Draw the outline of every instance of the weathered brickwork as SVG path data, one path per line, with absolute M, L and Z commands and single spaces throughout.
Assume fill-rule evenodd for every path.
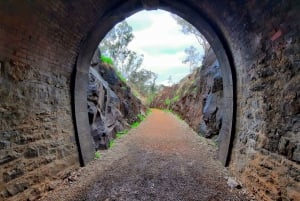
M 17 200 L 27 199 L 32 200 L 42 192 L 54 188 L 56 179 L 62 178 L 68 170 L 79 165 L 77 148 L 74 138 L 74 128 L 71 108 L 70 87 L 71 75 L 81 46 L 103 15 L 124 2 L 120 0 L 100 1 L 39 1 L 0 1 L 0 148 L 0 199 Z M 300 122 L 299 95 L 300 47 L 300 2 L 296 0 L 226 1 L 209 0 L 197 1 L 187 0 L 183 2 L 202 15 L 212 24 L 231 54 L 236 73 L 237 99 L 237 111 L 234 146 L 229 167 L 246 186 L 254 191 L 260 200 L 299 200 L 300 188 L 299 184 Z M 133 8 L 142 8 L 141 0 L 125 1 Z M 155 0 L 155 6 L 175 3 L 180 1 Z M 150 0 L 144 1 L 148 5 L 152 5 Z
M 97 18 L 94 13 L 101 14 L 101 10 L 96 10 L 93 4 L 82 2 L 65 3 L 61 1 L 0 1 L 0 120 L 0 200 L 34 200 L 41 196 L 43 192 L 53 189 L 58 181 L 65 177 L 73 169 L 79 166 L 78 151 L 75 138 L 71 107 L 71 75 L 80 46 L 82 38 L 86 36 L 89 30 L 93 25 L 91 18 Z M 101 1 L 98 6 L 102 8 Z
M 70 102 L 70 82 L 69 78 L 61 75 L 61 73 L 53 71 L 42 71 L 33 68 L 23 63 L 12 61 L 5 61 L 1 67 L 0 116 L 0 176 L 1 183 L 0 188 L 1 199 L 5 199 L 23 192 L 23 195 L 14 199 L 22 200 L 24 195 L 31 198 L 38 196 L 42 192 L 53 187 L 55 180 L 66 175 L 69 170 L 78 167 L 78 155 L 72 121 Z
M 219 22 L 230 45 L 237 73 L 237 108 L 236 131 L 232 159 L 230 165 L 231 170 L 240 178 L 248 188 L 253 190 L 259 200 L 300 200 L 299 176 L 300 168 L 299 164 L 300 128 L 300 101 L 299 97 L 300 85 L 300 70 L 299 59 L 300 37 L 299 32 L 300 28 L 299 21 L 300 1 L 265 1 L 259 2 L 250 1 L 244 5 L 232 2 L 228 11 L 219 16 L 215 15 L 216 18 L 220 17 Z

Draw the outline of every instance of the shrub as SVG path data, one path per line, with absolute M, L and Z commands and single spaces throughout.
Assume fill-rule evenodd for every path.
M 101 55 L 100 59 L 103 63 L 111 65 L 113 65 L 113 60 L 109 57 L 107 57 L 103 55 Z
M 168 97 L 165 101 L 165 103 L 168 107 L 170 105 L 171 101 Z
M 172 98 L 172 102 L 175 102 L 179 100 L 180 96 L 178 95 Z

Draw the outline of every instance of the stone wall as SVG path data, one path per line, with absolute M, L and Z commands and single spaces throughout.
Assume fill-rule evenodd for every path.
M 79 166 L 78 153 L 76 145 L 73 125 L 71 117 L 70 94 L 70 79 L 59 72 L 51 71 L 42 71 L 24 63 L 12 61 L 5 61 L 1 66 L 0 91 L 0 181 L 0 200 L 7 199 L 13 196 L 15 200 L 21 200 L 26 198 L 33 199 L 40 196 L 42 192 L 47 191 L 53 188 L 57 179 L 66 177 L 69 171 Z
M 80 165 L 76 162 L 77 151 L 74 141 L 74 126 L 72 122 L 70 93 L 71 89 L 69 84 L 78 53 L 98 22 L 102 25 L 104 31 L 109 29 L 107 23 L 100 23 L 105 19 L 104 15 L 109 13 L 119 6 L 129 10 L 162 6 L 176 12 L 173 6 L 183 3 L 202 15 L 214 29 L 224 45 L 233 65 L 237 99 L 236 108 L 235 135 L 230 164 L 230 169 L 248 188 L 253 190 L 260 200 L 299 200 L 300 195 L 299 176 L 299 111 L 300 27 L 300 4 L 299 0 L 221 1 L 214 0 L 192 1 L 150 0 L 146 1 L 132 0 L 124 2 L 120 0 L 100 1 L 93 0 L 81 1 L 0 1 L 0 107 L 1 123 L 0 127 L 1 139 L 0 149 L 1 172 L 0 179 L 1 199 L 19 191 L 24 191 L 14 196 L 16 201 L 39 195 L 39 189 L 48 186 L 35 184 L 51 181 L 56 172 L 64 172 L 67 163 L 71 167 Z M 191 19 L 192 24 L 198 22 L 196 17 Z M 118 14 L 122 16 L 122 9 Z M 49 140 L 43 140 L 48 136 Z
M 299 77 L 300 69 L 299 61 L 300 35 L 299 16 L 300 6 L 299 1 L 265 1 L 260 3 L 249 2 L 245 7 L 236 3 L 231 3 L 231 10 L 219 16 L 223 24 L 224 32 L 230 43 L 237 75 L 237 106 L 236 133 L 231 160 L 230 168 L 244 183 L 250 189 L 256 194 L 259 200 L 300 200 L 299 174 L 300 170 L 299 162 L 300 130 L 300 108 L 299 89 L 300 81 Z M 229 18 L 228 14 L 234 12 L 237 8 L 241 9 Z
M 58 181 L 65 178 L 72 169 L 79 167 L 78 149 L 75 140 L 75 133 L 71 105 L 72 81 L 72 73 L 81 43 L 83 39 L 94 24 L 92 18 L 103 14 L 108 2 L 100 2 L 93 4 L 78 1 L 70 3 L 59 1 L 0 1 L 0 8 L 0 144 L 0 200 L 34 200 L 39 197 L 45 192 L 53 189 Z M 101 9 L 94 9 L 95 4 Z

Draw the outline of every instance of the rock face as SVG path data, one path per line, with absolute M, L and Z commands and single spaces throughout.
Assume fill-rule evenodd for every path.
M 210 138 L 217 136 L 222 125 L 222 105 L 223 89 L 222 78 L 219 64 L 213 51 L 210 49 L 205 59 L 204 59 L 202 68 L 197 68 L 192 73 L 181 80 L 181 82 L 170 87 L 165 87 L 154 100 L 151 105 L 152 107 L 156 107 L 164 109 L 170 109 L 180 115 L 195 131 L 204 136 Z
M 108 148 L 110 140 L 114 139 L 116 133 L 129 128 L 129 125 L 138 120 L 136 115 L 140 114 L 144 115 L 146 110 L 139 99 L 136 98 L 131 92 L 129 87 L 125 83 L 120 80 L 112 67 L 108 65 L 100 63 L 96 64 L 94 63 L 94 67 L 90 67 L 89 76 L 89 82 L 87 95 L 88 103 L 88 114 L 91 127 L 91 133 L 94 140 L 96 149 Z

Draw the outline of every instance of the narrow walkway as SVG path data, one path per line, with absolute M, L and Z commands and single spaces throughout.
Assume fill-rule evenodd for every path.
M 126 135 L 116 141 L 113 148 L 102 152 L 102 157 L 86 167 L 82 168 L 73 175 L 75 181 L 71 183 L 66 182 L 60 186 L 54 191 L 49 193 L 45 200 L 72 200 L 101 201 L 117 201 L 121 200 L 132 201 L 169 201 L 190 201 L 194 200 L 201 201 L 220 201 L 249 200 L 243 195 L 242 190 L 235 189 L 231 190 L 227 184 L 225 179 L 227 172 L 218 161 L 214 160 L 215 152 L 216 147 L 207 141 L 199 136 L 189 128 L 187 124 L 177 118 L 172 114 L 158 110 L 153 110 L 152 114 L 137 128 L 132 130 Z

